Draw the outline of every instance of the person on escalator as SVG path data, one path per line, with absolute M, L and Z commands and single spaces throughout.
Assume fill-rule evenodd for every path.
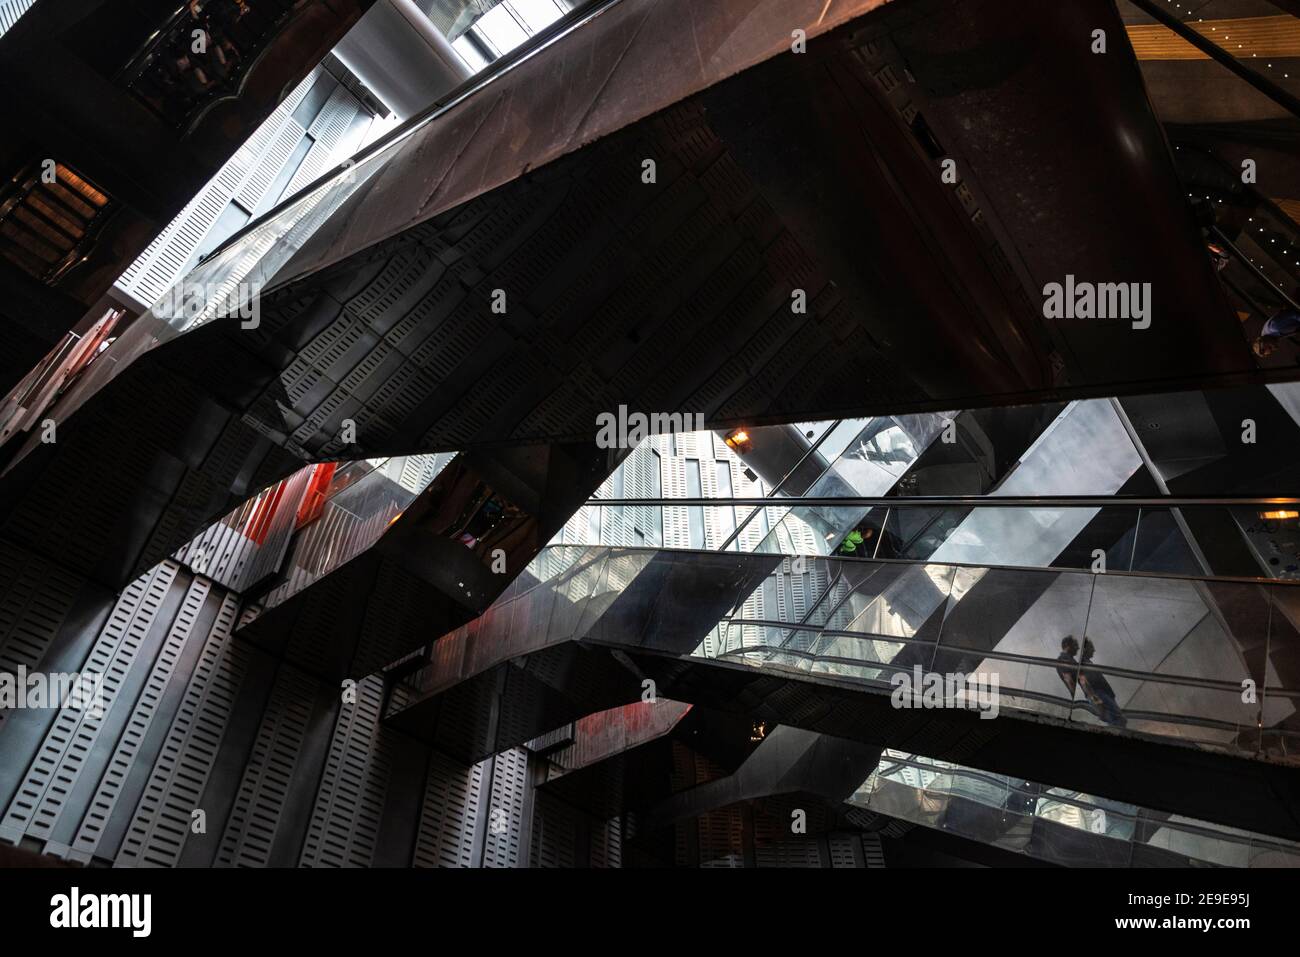
M 1078 684 L 1099 718 L 1107 724 L 1121 728 L 1126 727 L 1126 719 L 1118 705 L 1114 690 L 1102 672 L 1096 666 L 1091 667 L 1095 651 L 1093 643 L 1085 635 L 1082 656 L 1078 661 L 1079 667 L 1077 674 Z M 1062 651 L 1057 660 L 1069 665 L 1058 665 L 1056 670 L 1073 697 L 1076 684 L 1076 673 L 1073 667 L 1079 648 L 1077 640 L 1072 636 L 1067 636 L 1061 643 Z
M 1126 726 L 1126 719 L 1118 705 L 1114 690 L 1102 672 L 1094 667 L 1090 667 L 1095 651 L 1093 644 L 1085 635 L 1081 660 L 1080 681 L 1085 694 L 1096 709 L 1100 718 L 1108 724 L 1122 728 Z
M 1070 698 L 1073 699 L 1076 687 L 1077 667 L 1076 656 L 1078 652 L 1078 641 L 1070 634 L 1061 641 L 1061 652 L 1057 660 L 1068 664 L 1057 665 L 1056 669 L 1058 674 L 1068 690 Z

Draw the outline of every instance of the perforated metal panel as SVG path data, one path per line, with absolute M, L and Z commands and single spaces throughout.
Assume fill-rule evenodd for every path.
M 593 822 L 590 846 L 590 866 L 594 868 L 618 868 L 622 866 L 622 822 L 615 818 L 604 822 L 598 821 Z
M 83 675 L 102 676 L 103 710 L 97 713 L 95 709 L 66 706 L 60 709 L 0 825 L 9 834 L 20 832 L 41 840 L 48 839 L 79 776 L 107 715 L 179 569 L 175 563 L 166 563 L 132 583 L 124 592 L 81 669 Z M 206 590 L 188 604 L 191 621 Z
M 379 676 L 371 676 L 357 683 L 355 703 L 344 703 L 335 727 L 325 770 L 310 822 L 300 862 L 304 867 L 365 867 L 372 863 L 391 770 L 388 740 L 389 732 L 380 725 L 383 683 Z
M 739 868 L 744 867 L 742 814 L 738 808 L 724 808 L 701 815 L 697 820 L 699 840 L 700 866 L 704 868 Z
M 861 836 L 863 850 L 867 868 L 882 868 L 886 866 L 880 835 L 876 833 L 866 833 Z
M 811 839 L 782 841 L 756 848 L 756 865 L 761 868 L 773 867 L 788 868 L 820 868 L 820 858 L 816 841 Z
M 566 868 L 575 866 L 577 814 L 576 810 L 547 792 L 537 793 L 530 845 L 530 866 L 544 868 Z
M 217 622 L 207 640 L 165 742 L 128 829 L 115 866 L 175 866 L 189 834 L 193 811 L 197 808 L 210 773 L 241 682 L 248 667 L 248 649 L 231 638 L 239 601 L 227 596 L 218 613 Z
M 240 571 L 258 551 L 258 545 L 224 520 L 214 524 L 174 553 L 173 558 L 195 572 L 209 577 L 227 587 L 233 587 L 237 581 Z
M 422 810 L 413 859 L 414 866 L 464 868 L 473 866 L 475 835 L 482 797 L 482 781 L 485 761 L 467 767 L 435 751 L 431 754 Z
M 227 821 L 217 858 L 219 866 L 267 866 L 281 820 L 292 777 L 303 746 L 314 704 L 316 685 L 307 675 L 286 665 L 279 671 L 250 756 L 243 773 L 235 804 Z
M 191 583 L 177 616 L 156 658 L 140 695 L 120 736 L 71 845 L 74 855 L 85 861 L 95 855 L 110 817 L 117 804 L 130 771 L 138 756 L 145 737 L 153 723 L 168 685 L 172 679 L 183 649 L 193 636 L 195 623 L 203 603 L 210 591 L 210 584 L 200 578 Z
M 860 859 L 856 852 L 858 843 L 857 835 L 835 834 L 828 838 L 831 868 L 857 868 L 862 866 Z
M 16 671 L 21 666 L 30 670 L 38 666 L 70 610 L 83 581 L 48 561 L 16 548 L 0 549 L 0 671 Z M 0 709 L 0 722 L 6 713 Z
M 184 268 L 231 200 L 237 198 L 245 209 L 253 209 L 306 132 L 292 117 L 293 111 L 323 72 L 318 67 L 302 81 L 186 207 L 124 272 L 116 285 L 145 304 L 152 304 L 182 276 Z
M 291 118 L 286 118 L 270 140 L 264 152 L 239 188 L 235 198 L 245 210 L 255 210 L 280 171 L 302 142 L 304 131 L 300 125 Z M 307 80 L 314 80 L 320 75 L 314 72 Z
M 342 86 L 337 86 L 307 131 L 315 141 L 299 168 L 293 175 L 284 192 L 285 196 L 291 195 L 318 178 L 330 166 L 330 161 L 342 148 L 351 153 L 346 137 L 361 109 L 359 102 Z M 313 75 L 326 75 L 320 70 Z
M 494 761 L 483 863 L 484 867 L 508 868 L 521 866 L 523 823 L 528 785 L 527 774 L 528 752 L 521 747 L 497 754 Z

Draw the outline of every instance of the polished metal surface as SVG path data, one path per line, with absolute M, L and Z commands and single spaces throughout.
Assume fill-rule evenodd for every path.
M 650 677 L 661 696 L 1023 777 L 1037 776 L 1071 787 L 1290 838 L 1300 834 L 1292 795 L 1300 794 L 1300 775 L 1294 765 L 1294 611 L 1288 586 L 1210 584 L 1211 594 L 1227 616 L 1216 620 L 1193 583 L 1062 572 L 945 570 L 939 566 L 861 566 L 846 584 L 854 599 L 821 624 L 746 621 L 737 611 L 776 564 L 770 556 L 573 547 L 549 549 L 482 617 L 434 642 L 423 668 L 403 671 L 385 715 L 389 724 L 443 745 L 453 741 L 470 756 L 523 741 L 584 714 L 636 698 Z M 969 708 L 898 708 L 891 703 L 897 676 L 923 672 L 1000 675 L 998 720 L 984 720 Z M 1084 658 L 1064 659 L 1062 632 L 1088 637 Z M 1239 676 L 1266 690 L 1259 704 L 1243 704 Z M 1239 802 L 1219 800 L 1215 782 L 1232 781 Z M 469 722 L 483 724 L 485 738 L 452 734 Z M 937 602 L 924 595 L 913 571 L 920 570 Z M 1271 674 L 1291 675 L 1281 688 Z
M 3 480 L 11 530 L 32 518 L 31 481 L 56 487 L 95 460 L 125 480 L 72 506 L 121 519 L 135 541 L 110 559 L 86 544 L 59 550 L 118 584 L 299 461 L 464 449 L 504 442 L 590 440 L 598 413 L 619 406 L 698 410 L 707 426 L 914 408 L 1171 385 L 1182 376 L 1207 384 L 1254 376 L 1247 349 L 1191 230 L 1162 140 L 1132 71 L 1099 68 L 1088 53 L 1026 60 L 1023 51 L 1066 44 L 1082 13 L 1038 4 L 912 4 L 911 17 L 895 21 L 873 4 L 833 5 L 804 54 L 784 52 L 795 10 L 755 0 L 742 9 L 621 0 L 425 122 L 364 174 L 275 278 L 256 331 L 224 318 L 157 340 L 152 316 L 138 322 L 82 380 L 53 411 L 63 432 L 53 448 L 31 439 Z M 1065 270 L 1101 277 L 1145 276 L 1155 291 L 1152 327 L 1134 331 L 1127 322 L 1043 321 L 1036 290 Z M 951 94 L 926 106 L 928 128 L 964 165 L 963 191 L 942 183 L 915 129 L 903 121 L 938 83 Z M 917 83 L 883 89 L 874 56 L 905 49 Z M 968 74 L 950 44 L 987 52 L 992 74 Z M 1058 104 L 1100 97 L 1106 108 L 1067 119 Z M 991 122 L 967 126 L 944 110 L 987 111 Z M 641 160 L 659 157 L 657 183 L 640 183 Z M 808 314 L 789 312 L 792 288 L 808 290 Z M 492 289 L 509 290 L 509 312 L 491 312 Z M 645 313 L 645 290 L 666 289 L 661 308 Z M 356 445 L 340 442 L 343 419 L 356 424 Z M 659 83 L 665 60 L 691 65 Z M 220 462 L 204 460 L 213 443 L 226 443 Z M 1056 171 L 1050 187 L 1030 167 Z
M 378 0 L 360 19 L 334 49 L 333 53 L 401 119 L 411 117 L 469 78 L 471 72 L 446 39 L 433 25 L 413 0 Z

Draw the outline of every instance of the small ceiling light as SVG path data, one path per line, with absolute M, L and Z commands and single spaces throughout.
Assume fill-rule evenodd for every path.
M 1279 521 L 1300 518 L 1300 511 L 1283 509 L 1281 510 L 1272 510 L 1259 512 L 1261 519 Z
M 752 440 L 748 431 L 743 428 L 738 428 L 728 433 L 724 440 L 726 445 L 739 453 L 749 452 L 752 447 Z

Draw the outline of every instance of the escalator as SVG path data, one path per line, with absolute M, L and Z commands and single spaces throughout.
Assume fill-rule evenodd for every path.
M 1273 660 L 1286 659 L 1295 637 L 1268 612 L 1292 586 L 1039 569 L 982 569 L 986 609 L 1007 602 L 1019 588 L 1027 591 L 1026 612 L 1003 637 L 990 639 L 987 614 L 953 614 L 968 567 L 926 565 L 931 587 L 943 594 L 946 613 L 915 628 L 893 607 L 889 582 L 874 587 L 881 614 L 842 629 L 819 627 L 810 652 L 780 646 L 791 623 L 724 620 L 728 608 L 740 608 L 778 557 L 558 546 L 548 549 L 481 619 L 436 641 L 422 666 L 395 678 L 386 718 L 395 726 L 436 741 L 476 720 L 497 732 L 465 747 L 498 748 L 507 745 L 506 729 L 527 739 L 570 719 L 640 697 L 647 679 L 666 697 L 762 719 L 1039 780 L 1286 837 L 1300 833 L 1291 798 L 1300 782 L 1290 745 L 1263 746 L 1279 713 L 1289 713 L 1295 690 L 1269 683 Z M 997 720 L 986 720 L 970 708 L 899 708 L 893 700 L 897 675 L 914 671 L 894 662 L 904 648 L 918 649 L 942 672 L 945 657 L 973 660 L 999 680 Z M 1062 663 L 1059 632 L 1089 635 L 1105 651 L 1120 647 L 1107 636 L 1120 627 L 1134 647 L 1098 661 Z M 746 645 L 740 655 L 707 648 L 704 639 L 713 628 L 753 624 L 774 637 L 769 645 Z M 1103 673 L 1123 702 L 1125 724 L 1106 723 L 1079 687 Z M 852 564 L 891 582 L 916 566 L 818 558 L 832 565 Z M 1216 593 L 1219 606 L 1239 609 L 1226 634 L 1200 598 L 1203 586 Z M 1274 658 L 1263 660 L 1242 653 L 1263 639 Z M 1245 680 L 1261 690 L 1258 701 L 1242 701 Z M 1199 629 L 1195 643 L 1178 644 L 1183 628 Z M 1062 681 L 1063 669 L 1076 675 L 1074 687 Z

